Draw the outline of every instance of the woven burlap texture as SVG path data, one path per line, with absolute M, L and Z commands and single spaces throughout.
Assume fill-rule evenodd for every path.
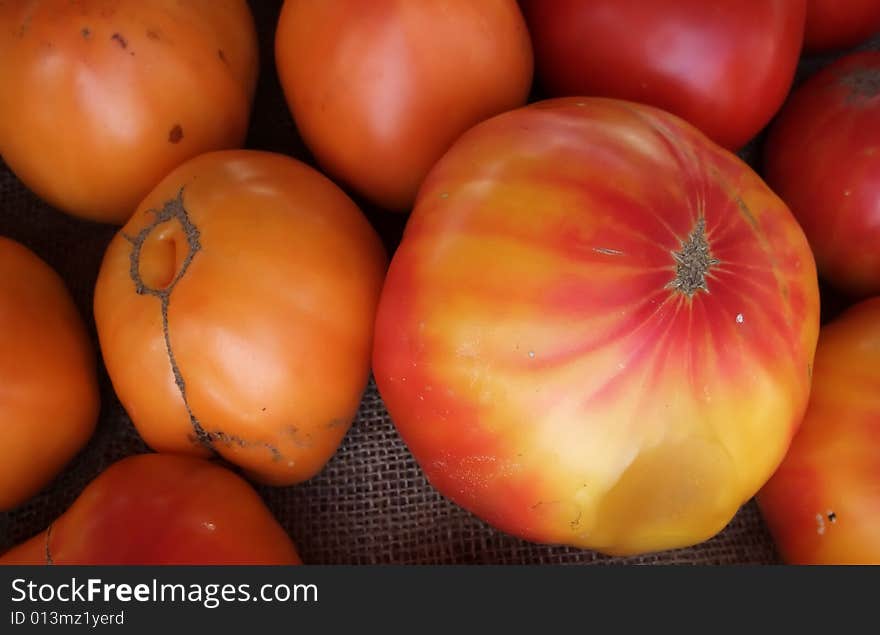
M 778 556 L 753 501 L 744 506 L 722 534 L 691 548 L 627 558 L 610 558 L 590 551 L 531 544 L 496 531 L 440 496 L 427 481 L 397 433 L 371 381 L 352 428 L 338 452 L 319 476 L 304 484 L 287 488 L 258 487 L 265 501 L 295 541 L 305 561 L 312 564 L 519 564 L 666 563 L 689 564 L 762 564 L 778 562 Z M 87 323 L 99 355 L 91 308 L 93 288 L 104 251 L 116 228 L 74 220 L 52 209 L 27 190 L 0 161 L 0 233 L 26 244 L 62 275 Z M 113 462 L 130 454 L 147 451 L 121 406 L 101 366 L 102 407 L 98 430 L 88 445 L 48 488 L 17 509 L 0 515 L 0 551 L 40 531 L 69 506 L 86 484 Z M 280 2 L 276 0 L 257 0 L 251 3 L 260 33 L 262 61 L 261 75 L 247 147 L 286 153 L 309 161 L 283 100 L 272 59 L 272 39 Z M 390 249 L 395 246 L 405 218 L 383 213 L 360 202 Z M 819 64 L 802 66 L 802 77 Z M 754 146 L 745 155 L 754 159 Z

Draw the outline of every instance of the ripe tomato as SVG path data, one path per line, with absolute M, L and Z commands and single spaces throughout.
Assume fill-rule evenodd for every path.
M 0 461 L 0 510 L 8 510 L 24 502 L 49 483 L 87 442 L 94 431 L 99 409 L 99 398 L 94 353 L 83 322 L 59 275 L 32 252 L 14 241 L 0 237 L 0 445 L 3 449 L 3 457 Z
M 95 315 L 105 363 L 118 396 L 147 444 L 159 451 L 207 455 L 213 450 L 267 484 L 294 484 L 315 475 L 335 451 L 353 419 L 368 377 L 374 315 L 387 261 L 382 245 L 360 210 L 336 186 L 313 169 L 286 156 L 254 151 L 228 151 L 205 154 L 182 165 L 159 184 L 110 244 L 99 274 L 95 295 Z
M 301 564 L 294 545 L 255 491 L 240 477 L 220 466 L 201 459 L 171 455 L 145 454 L 126 458 L 112 465 L 89 484 L 69 509 L 40 534 L 11 549 L 0 558 L 0 564 L 130 565 L 199 564 Z
M 835 285 L 851 294 L 865 296 L 880 293 L 880 52 L 869 52 L 849 56 L 837 61 L 811 78 L 793 94 L 771 129 L 765 149 L 765 172 L 768 182 L 789 205 L 802 226 L 812 246 L 820 273 Z
M 880 297 L 858 304 L 824 327 L 820 334 L 809 406 L 803 423 L 783 463 L 759 494 L 758 499 L 762 513 L 784 559 L 789 563 L 810 564 L 880 564 Z
M 817 52 L 852 47 L 880 31 L 880 2 L 876 0 L 807 0 L 807 15 L 804 48 L 811 52 Z
M 276 58 L 280 79 L 299 132 L 325 171 L 381 206 L 397 211 L 408 211 L 424 175 L 461 133 L 480 120 L 525 103 L 530 89 L 533 66 L 531 46 L 526 26 L 515 0 L 445 0 L 441 2 L 402 2 L 398 0 L 286 0 L 280 16 L 276 39 Z
M 663 108 L 688 120 L 717 142 L 731 149 L 738 149 L 767 124 L 783 102 L 793 80 L 801 48 L 805 16 L 805 0 L 623 0 L 526 0 L 522 1 L 534 42 L 538 77 L 551 96 L 572 95 L 594 95 L 629 99 Z
M 30 0 L 0 4 L 0 154 L 24 183 L 54 207 L 80 217 L 119 224 L 127 220 L 143 197 L 175 166 L 204 151 L 241 146 L 245 138 L 258 67 L 256 33 L 246 0 Z
M 600 98 L 569 98 L 543 102 L 490 119 L 463 135 L 428 175 L 390 268 L 378 310 L 373 362 L 377 384 L 395 423 L 431 482 L 444 494 L 498 528 L 530 540 L 592 548 L 611 554 L 629 554 L 689 545 L 714 535 L 760 487 L 781 461 L 806 406 L 819 318 L 818 280 L 808 244 L 789 211 L 750 168 L 677 117 L 651 107 Z

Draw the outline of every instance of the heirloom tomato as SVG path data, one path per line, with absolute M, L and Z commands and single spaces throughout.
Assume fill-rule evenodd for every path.
M 98 278 L 95 295 L 95 316 L 104 360 L 118 396 L 146 443 L 158 451 L 207 455 L 214 451 L 265 483 L 289 485 L 305 480 L 316 474 L 335 451 L 351 423 L 368 379 L 374 315 L 387 261 L 380 240 L 355 204 L 335 185 L 312 168 L 289 157 L 258 151 L 225 151 L 203 155 L 180 166 L 154 189 L 108 247 Z
M 858 44 L 876 33 L 880 32 L 880 2 L 876 0 L 807 0 L 807 14 L 804 47 L 808 52 L 817 52 L 850 47 Z
M 515 0 L 450 0 L 422 2 L 391 0 L 285 0 L 276 34 L 276 59 L 281 83 L 299 132 L 325 171 L 377 204 L 396 211 L 408 211 L 424 175 L 464 130 L 486 118 L 525 103 L 531 86 L 533 59 L 528 32 Z
M 785 561 L 800 564 L 880 564 L 880 297 L 856 305 L 822 328 L 816 355 L 812 392 L 805 418 L 783 463 L 758 495 L 760 509 Z
M 25 0 L 0 3 L 0 156 L 27 186 L 56 208 L 82 218 L 119 224 L 125 222 L 145 195 L 175 166 L 202 152 L 240 146 L 244 140 L 259 66 L 255 27 L 246 0 Z
M 738 149 L 767 124 L 783 102 L 793 80 L 802 45 L 806 0 L 557 0 L 523 0 L 524 11 L 533 37 L 538 79 L 551 96 L 584 94 L 629 99 L 663 108 L 688 120 L 717 142 L 731 149 Z
M 126 458 L 112 465 L 91 482 L 69 508 L 44 531 L 5 553 L 0 559 L 0 564 L 111 565 L 217 564 L 301 564 L 294 545 L 258 495 L 245 480 L 225 468 L 202 459 L 172 455 L 144 454 Z
M 794 93 L 772 126 L 765 148 L 765 174 L 769 184 L 788 204 L 803 228 L 812 246 L 820 274 L 840 289 L 856 296 L 866 296 L 880 293 L 880 52 L 866 52 L 842 58 L 812 77 Z
M 377 316 L 374 356 L 375 379 L 397 428 L 433 484 L 445 495 L 498 528 L 530 540 L 596 549 L 611 554 L 632 554 L 693 544 L 716 534 L 767 479 L 782 459 L 806 406 L 819 318 L 816 271 L 805 237 L 785 206 L 747 165 L 677 117 L 645 105 L 599 98 L 570 98 L 541 102 L 485 121 L 462 136 L 427 177 L 390 268 Z
M 99 395 L 94 352 L 84 324 L 63 282 L 57 273 L 27 248 L 9 239 L 0 237 L 0 445 L 3 449 L 3 458 L 0 462 L 0 510 L 8 510 L 22 503 L 50 482 L 88 441 L 94 431 L 99 409 Z

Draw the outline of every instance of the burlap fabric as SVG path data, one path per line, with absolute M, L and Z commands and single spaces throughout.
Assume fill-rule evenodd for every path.
M 695 547 L 632 558 L 609 558 L 589 551 L 530 544 L 499 533 L 434 492 L 398 436 L 372 382 L 365 394 L 358 415 L 340 450 L 319 476 L 305 484 L 288 488 L 259 487 L 265 501 L 296 542 L 305 561 L 312 564 L 453 563 L 530 564 L 545 563 L 586 564 L 597 563 L 762 564 L 779 562 L 777 555 L 754 502 L 747 504 L 720 535 Z M 0 161 L 0 233 L 29 246 L 63 276 L 87 322 L 98 350 L 91 310 L 93 287 L 104 250 L 115 230 L 111 227 L 78 221 L 58 213 L 27 191 Z M 110 464 L 126 455 L 147 451 L 114 394 L 106 373 L 101 367 L 102 409 L 98 430 L 89 444 L 48 488 L 15 511 L 0 514 L 0 551 L 42 530 L 73 501 L 86 484 Z M 272 37 L 281 0 L 251 0 L 261 37 L 262 71 L 247 147 L 283 152 L 308 160 L 283 100 L 272 59 Z M 363 206 L 391 250 L 398 239 L 405 219 Z M 801 67 L 801 78 L 827 60 L 811 60 Z M 744 152 L 747 159 L 754 160 L 760 139 Z

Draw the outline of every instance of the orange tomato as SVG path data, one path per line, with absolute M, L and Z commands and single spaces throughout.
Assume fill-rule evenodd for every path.
M 817 349 L 811 397 L 805 418 L 782 464 L 758 496 L 759 506 L 784 561 L 795 564 L 880 564 L 880 297 L 856 305 L 822 328 Z
M 86 443 L 94 431 L 99 409 L 99 395 L 93 349 L 82 320 L 59 275 L 32 252 L 14 241 L 0 237 L 0 445 L 3 449 L 3 457 L 0 461 L 0 510 L 8 510 L 25 501 L 50 482 Z
M 258 69 L 256 30 L 245 0 L 30 0 L 0 3 L 0 155 L 26 185 L 56 208 L 83 218 L 119 224 L 127 220 L 143 197 L 172 169 L 189 158 L 206 151 L 240 146 L 245 138 Z
M 0 559 L 0 564 L 112 565 L 219 564 L 302 564 L 295 546 L 260 498 L 245 480 L 223 467 L 201 459 L 169 455 L 146 454 L 126 458 L 109 467 L 87 486 L 70 508 L 51 524 L 48 529 L 6 552 Z
M 439 2 L 405 2 L 397 0 L 285 0 L 276 35 L 276 61 L 280 79 L 299 132 L 325 171 L 376 203 L 394 211 L 408 211 L 425 174 L 462 132 L 483 119 L 526 103 L 534 67 L 528 31 L 515 0 L 446 0 Z
M 334 453 L 354 417 L 368 378 L 373 320 L 387 260 L 379 238 L 354 203 L 317 171 L 289 157 L 257 151 L 228 151 L 203 155 L 184 164 L 161 182 L 110 244 L 97 280 L 94 308 L 103 356 L 117 394 L 145 441 L 155 450 L 208 456 L 212 450 L 245 469 L 255 478 L 273 484 L 293 484 L 312 477 Z
M 761 487 L 781 461 L 806 407 L 819 320 L 819 300 L 815 264 L 803 233 L 785 205 L 748 166 L 681 119 L 648 106 L 606 99 L 574 98 L 541 102 L 482 122 L 460 138 L 427 177 L 390 268 L 377 315 L 374 361 L 375 380 L 394 422 L 431 482 L 444 494 L 499 529 L 533 541 L 566 544 L 616 554 L 633 554 L 695 544 L 716 534 Z

